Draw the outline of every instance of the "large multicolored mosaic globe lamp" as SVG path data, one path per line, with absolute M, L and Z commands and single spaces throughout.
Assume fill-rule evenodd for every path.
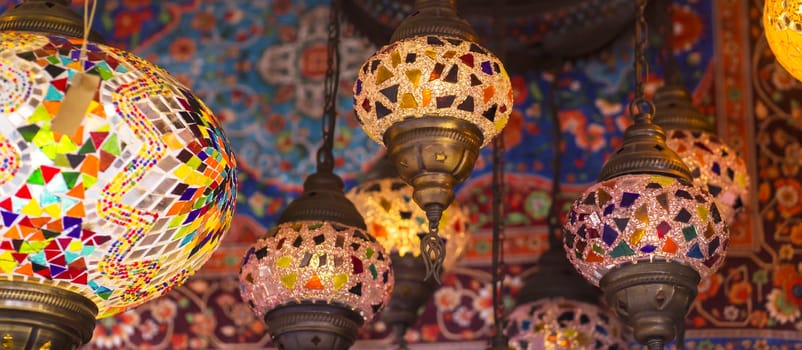
M 369 234 L 364 220 L 352 202 L 345 197 L 343 180 L 333 172 L 334 164 L 333 148 L 337 113 L 336 102 L 339 67 L 340 1 L 334 0 L 330 8 L 327 66 L 324 88 L 326 102 L 321 122 L 323 139 L 317 155 L 317 171 L 305 179 L 303 194 L 289 204 L 280 217 L 277 225 L 251 247 L 244 257 L 239 275 L 241 296 L 249 304 L 256 315 L 264 318 L 269 333 L 279 349 L 306 350 L 344 350 L 350 348 L 356 340 L 359 328 L 381 310 L 387 302 L 393 289 L 394 278 L 390 259 L 379 242 Z
M 389 302 L 380 317 L 393 331 L 400 346 L 405 347 L 404 334 L 408 328 L 414 326 L 418 318 L 420 308 L 430 300 L 437 286 L 432 279 L 424 280 L 420 277 L 425 271 L 425 264 L 421 255 L 420 238 L 429 231 L 425 212 L 412 200 L 413 190 L 410 186 L 398 177 L 394 164 L 388 157 L 381 157 L 365 175 L 360 184 L 348 191 L 347 195 L 365 219 L 369 233 L 383 246 L 386 252 L 390 254 L 395 278 L 395 285 Z M 444 273 L 450 271 L 464 254 L 471 239 L 467 230 L 468 214 L 454 201 L 444 213 L 439 225 L 439 233 L 445 241 L 446 253 L 444 264 Z
M 602 288 L 608 303 L 622 320 L 633 327 L 634 338 L 652 350 L 660 349 L 676 337 L 683 338 L 685 316 L 697 293 L 697 286 L 701 278 L 706 278 L 721 266 L 729 240 L 729 232 L 724 218 L 713 197 L 704 189 L 694 185 L 690 171 L 677 154 L 666 145 L 664 130 L 651 122 L 655 107 L 643 97 L 643 84 L 647 69 L 644 53 L 645 41 L 644 0 L 638 0 L 637 40 L 635 60 L 636 84 L 636 98 L 629 107 L 635 123 L 626 129 L 622 146 L 604 165 L 597 183 L 584 192 L 574 203 L 565 226 L 564 245 L 569 260 L 586 279 Z
M 99 37 L 92 33 L 82 56 L 83 19 L 68 10 L 69 1 L 28 1 L 13 7 L 0 17 L 0 219 L 0 334 L 3 349 L 73 349 L 91 339 L 96 318 L 107 317 L 160 296 L 186 281 L 210 256 L 229 227 L 235 204 L 235 160 L 219 123 L 210 110 L 187 89 L 165 71 L 131 53 L 98 43 Z
M 470 175 L 480 149 L 491 141 L 505 126 L 513 104 L 511 84 L 503 65 L 491 52 L 476 43 L 476 36 L 468 23 L 456 14 L 455 0 L 415 0 L 413 13 L 402 22 L 393 34 L 390 44 L 383 47 L 365 62 L 354 85 L 354 97 L 356 114 L 363 129 L 373 140 L 387 147 L 389 156 L 395 164 L 400 177 L 413 187 L 413 199 L 425 211 L 430 222 L 430 232 L 422 238 L 422 247 L 427 265 L 427 277 L 439 278 L 446 251 L 437 234 L 438 223 L 442 213 L 454 199 L 454 188 Z
M 802 5 L 802 0 L 766 0 L 764 3 L 763 16 L 763 25 L 767 42 L 777 61 L 785 70 L 798 80 L 802 80 L 802 53 L 799 52 L 799 47 L 802 46 L 802 15 L 799 10 Z

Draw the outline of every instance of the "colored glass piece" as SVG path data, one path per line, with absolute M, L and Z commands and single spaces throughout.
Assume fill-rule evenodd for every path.
M 704 259 L 704 254 L 702 253 L 698 243 L 695 243 L 688 251 L 686 255 L 689 257 L 697 259 Z
M 691 225 L 689 226 L 682 229 L 682 230 L 685 241 L 690 241 L 697 237 L 698 236 L 695 225 Z
M 351 256 L 352 268 L 352 273 L 355 274 L 361 274 L 363 271 L 363 265 L 362 260 L 353 255 Z
M 281 283 L 288 289 L 293 289 L 295 285 L 297 278 L 297 274 L 293 273 L 291 273 L 280 277 L 280 279 Z
M 634 203 L 639 197 L 640 195 L 636 193 L 624 192 L 622 195 L 620 203 L 621 208 L 622 207 L 627 208 L 631 207 Z
M 684 208 L 681 208 L 679 212 L 677 214 L 674 219 L 674 221 L 676 221 L 684 223 L 688 223 L 691 219 L 692 217 L 690 212 Z
M 422 74 L 420 69 L 411 69 L 404 72 L 407 78 L 412 85 L 412 87 L 418 88 L 417 87 L 419 86 L 420 82 L 421 74 Z M 405 94 L 410 94 L 411 96 L 411 93 L 407 93 Z
M 615 258 L 634 255 L 635 253 L 631 248 L 625 241 L 621 241 L 610 253 L 611 257 Z
M 636 246 L 639 244 L 643 237 L 646 232 L 644 229 L 636 229 L 630 237 L 629 239 L 629 243 L 634 246 Z
M 444 76 L 443 81 L 450 83 L 457 83 L 458 81 L 458 76 L 459 68 L 457 65 L 453 65 L 449 70 L 445 77 Z M 487 102 L 486 100 L 485 103 Z
M 277 260 L 276 265 L 278 267 L 285 268 L 289 267 L 292 263 L 294 258 L 286 256 L 284 257 L 282 257 Z
M 445 96 L 441 96 L 436 98 L 436 102 L 437 106 L 438 109 L 449 108 L 453 103 L 456 97 L 455 95 L 449 95 Z
M 662 251 L 671 254 L 675 254 L 677 251 L 679 247 L 678 246 L 674 240 L 670 238 L 667 238 L 664 243 L 663 248 L 662 246 Z
M 658 236 L 658 238 L 662 238 L 671 230 L 671 226 L 668 222 L 664 221 L 662 221 L 656 228 Z
M 397 84 L 396 84 L 381 90 L 381 94 L 385 96 L 391 103 L 395 103 L 397 102 L 399 85 Z
M 472 96 L 468 96 L 463 102 L 459 104 L 457 108 L 461 110 L 469 112 L 473 112 L 474 110 L 474 101 Z
M 618 236 L 619 235 L 617 231 L 612 227 L 608 225 L 604 225 L 604 227 L 602 235 L 602 240 L 609 246 L 610 246 L 614 243 Z
M 343 287 L 348 281 L 348 274 L 338 274 L 333 277 L 332 282 L 333 280 L 333 285 L 335 289 L 339 289 Z
M 386 81 L 394 76 L 394 74 L 389 70 L 383 66 L 379 66 L 376 74 L 375 83 L 376 85 L 380 85 Z

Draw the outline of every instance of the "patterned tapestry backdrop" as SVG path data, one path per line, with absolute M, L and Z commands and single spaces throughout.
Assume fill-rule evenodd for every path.
M 263 349 L 269 345 L 262 320 L 256 319 L 239 297 L 236 276 L 244 250 L 270 227 L 290 199 L 298 195 L 303 177 L 314 170 L 314 155 L 320 137 L 328 0 L 101 0 L 95 26 L 114 45 L 132 50 L 167 69 L 197 92 L 221 118 L 241 164 L 238 212 L 222 247 L 202 270 L 185 285 L 166 296 L 138 308 L 98 322 L 93 342 L 84 349 Z M 802 349 L 802 171 L 802 86 L 776 64 L 761 33 L 761 0 L 683 0 L 674 2 L 676 56 L 695 101 L 707 115 L 716 115 L 720 134 L 750 163 L 756 196 L 747 214 L 732 226 L 734 235 L 726 266 L 703 284 L 689 317 L 686 345 L 691 349 Z M 546 216 L 552 204 L 564 208 L 595 179 L 604 159 L 621 143 L 622 131 L 628 124 L 625 105 L 632 96 L 631 38 L 627 37 L 590 59 L 573 62 L 556 71 L 546 72 L 534 67 L 526 74 L 512 77 L 517 104 L 505 133 L 508 182 L 506 305 L 513 308 L 514 297 L 545 247 Z M 490 244 L 490 155 L 484 152 L 470 180 L 460 188 L 458 199 L 470 210 L 474 228 L 471 249 L 458 270 L 448 276 L 408 338 L 413 343 L 425 342 L 438 349 L 483 349 L 492 321 L 489 266 Z M 375 49 L 346 25 L 342 45 L 343 58 L 339 102 L 341 113 L 336 136 L 336 169 L 349 183 L 377 157 L 379 149 L 357 126 L 349 95 L 357 67 Z M 390 348 L 391 340 L 385 325 L 378 321 L 365 328 L 357 349 Z M 553 149 L 563 150 L 561 176 L 562 192 L 558 198 L 550 198 Z M 660 68 L 653 62 L 647 92 L 652 93 L 662 79 Z M 554 146 L 552 117 L 556 111 L 565 142 Z M 550 110 L 551 100 L 557 100 L 558 111 Z

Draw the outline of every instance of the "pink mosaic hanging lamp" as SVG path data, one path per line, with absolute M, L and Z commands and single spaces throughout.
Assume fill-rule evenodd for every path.
M 705 189 L 694 186 L 690 172 L 677 154 L 668 148 L 662 128 L 652 123 L 654 105 L 643 98 L 643 85 L 647 69 L 645 56 L 646 28 L 644 16 L 645 0 L 637 0 L 638 18 L 636 25 L 635 69 L 636 75 L 636 98 L 629 107 L 635 123 L 625 131 L 623 145 L 604 165 L 597 183 L 584 192 L 574 203 L 565 226 L 564 245 L 568 258 L 577 270 L 590 282 L 601 287 L 609 304 L 623 321 L 633 327 L 634 339 L 654 350 L 659 349 L 684 332 L 684 318 L 697 292 L 698 282 L 721 267 L 729 240 L 729 232 L 722 214 L 712 196 Z
M 454 187 L 461 183 L 470 175 L 481 148 L 489 143 L 504 127 L 512 110 L 513 100 L 510 80 L 500 60 L 489 51 L 476 43 L 476 36 L 468 23 L 456 13 L 455 0 L 416 0 L 412 14 L 403 21 L 393 34 L 390 44 L 383 47 L 365 62 L 354 85 L 354 104 L 357 117 L 364 131 L 375 141 L 387 147 L 389 156 L 395 164 L 400 177 L 414 188 L 413 199 L 427 214 L 430 224 L 430 232 L 420 242 L 427 258 L 427 277 L 439 278 L 446 252 L 437 230 L 441 214 L 454 199 Z
M 390 258 L 380 243 L 369 234 L 364 220 L 351 201 L 345 197 L 343 180 L 332 172 L 334 167 L 333 147 L 336 118 L 336 101 L 339 70 L 339 22 L 340 2 L 335 0 L 331 6 L 329 22 L 328 67 L 325 82 L 325 105 L 322 126 L 323 141 L 317 156 L 317 171 L 305 180 L 303 194 L 289 204 L 278 220 L 278 225 L 255 243 L 245 255 L 240 271 L 240 287 L 242 296 L 256 314 L 264 318 L 269 333 L 280 349 L 306 350 L 327 349 L 349 349 L 356 340 L 359 328 L 385 306 L 393 289 L 394 279 Z
M 208 260 L 227 230 L 234 211 L 236 187 L 235 160 L 219 122 L 203 102 L 162 69 L 129 52 L 104 45 L 96 33 L 84 29 L 91 26 L 68 8 L 70 1 L 27 0 L 11 8 L 0 17 L 0 159 L 0 333 L 3 349 L 73 349 L 91 339 L 96 319 L 109 316 L 163 295 L 181 284 Z
M 746 164 L 738 153 L 717 136 L 714 123 L 700 112 L 692 103 L 690 92 L 683 86 L 678 64 L 672 57 L 673 47 L 673 24 L 671 14 L 672 1 L 663 0 L 657 4 L 662 5 L 664 15 L 658 17 L 662 33 L 665 37 L 666 47 L 662 56 L 666 80 L 665 84 L 656 91 L 654 98 L 656 109 L 654 116 L 654 123 L 659 125 L 666 131 L 666 144 L 677 153 L 690 170 L 695 185 L 704 188 L 717 200 L 721 214 L 729 225 L 736 221 L 738 213 L 744 212 L 749 202 L 751 183 Z
M 597 287 L 589 284 L 576 270 L 567 259 L 560 238 L 562 208 L 553 202 L 549 209 L 547 220 L 548 240 L 548 249 L 539 259 L 536 272 L 527 277 L 516 299 L 517 305 L 507 317 L 506 334 L 509 338 L 509 346 L 515 350 L 584 350 L 591 349 L 622 350 L 627 349 L 630 338 L 626 328 L 615 316 L 609 308 L 601 302 L 601 294 Z M 563 192 L 561 187 L 563 152 L 558 146 L 563 143 L 559 114 L 560 102 L 558 97 L 557 84 L 553 82 L 550 92 L 548 107 L 554 129 L 551 198 L 556 198 Z

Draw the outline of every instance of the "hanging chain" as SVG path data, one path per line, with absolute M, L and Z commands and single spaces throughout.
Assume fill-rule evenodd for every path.
M 340 31 L 340 0 L 332 0 L 330 7 L 327 44 L 327 68 L 324 83 L 324 96 L 325 100 L 324 110 L 321 123 L 322 129 L 322 144 L 318 150 L 317 157 L 317 170 L 320 172 L 332 172 L 334 165 L 333 148 L 337 114 L 336 103 L 339 80 L 339 69 L 340 55 L 339 51 Z
M 491 346 L 494 350 L 502 347 L 506 348 L 508 341 L 504 332 L 506 320 L 504 305 L 502 298 L 503 282 L 505 274 L 504 254 L 506 198 L 507 190 L 505 180 L 505 145 L 503 131 L 493 141 L 493 149 L 492 160 L 493 164 L 492 187 L 493 193 L 492 212 L 493 216 L 492 259 L 492 292 L 495 332 Z M 506 58 L 506 51 L 505 37 L 507 30 L 506 17 L 496 12 L 495 21 L 495 39 L 499 46 L 499 56 L 502 60 Z M 498 0 L 496 8 L 499 12 L 506 9 L 507 0 Z
M 664 72 L 664 78 L 665 84 L 681 84 L 681 76 L 677 63 L 673 58 L 674 45 L 673 34 L 673 0 L 657 0 L 655 3 L 659 13 L 656 23 L 657 32 L 660 38 L 662 44 L 662 48 L 658 57 L 663 68 Z
M 635 25 L 635 45 L 634 68 L 636 89 L 635 94 L 635 98 L 629 105 L 630 114 L 634 117 L 640 114 L 647 114 L 652 115 L 654 112 L 654 105 L 644 97 L 644 86 L 648 76 L 648 64 L 645 53 L 648 40 L 648 28 L 645 17 L 645 11 L 647 0 L 636 0 L 637 11 Z M 638 122 L 638 117 L 635 121 Z
M 505 199 L 506 195 L 505 170 L 504 172 L 505 162 L 504 156 L 505 150 L 505 146 L 503 134 L 499 134 L 493 141 L 493 164 L 492 187 L 493 193 L 492 212 L 493 216 L 492 259 L 492 291 L 495 332 L 497 337 L 503 336 L 504 305 L 502 299 L 502 291 L 505 266 L 504 261 L 504 251 L 503 247 L 505 236 L 505 226 L 504 222 L 505 214 Z
M 560 117 L 559 118 L 560 98 L 558 88 L 559 88 L 558 69 L 554 69 L 553 74 L 553 79 L 550 85 L 549 100 L 549 105 L 550 115 L 552 119 L 552 133 L 554 138 L 553 147 L 553 160 L 552 165 L 554 169 L 552 174 L 551 203 L 548 214 L 548 223 L 547 221 L 549 249 L 558 249 L 557 246 L 562 246 L 562 242 L 558 236 L 561 230 L 561 224 L 560 220 L 561 214 L 561 209 L 558 204 L 558 197 L 561 191 L 560 182 L 562 174 L 562 148 L 563 138 Z

